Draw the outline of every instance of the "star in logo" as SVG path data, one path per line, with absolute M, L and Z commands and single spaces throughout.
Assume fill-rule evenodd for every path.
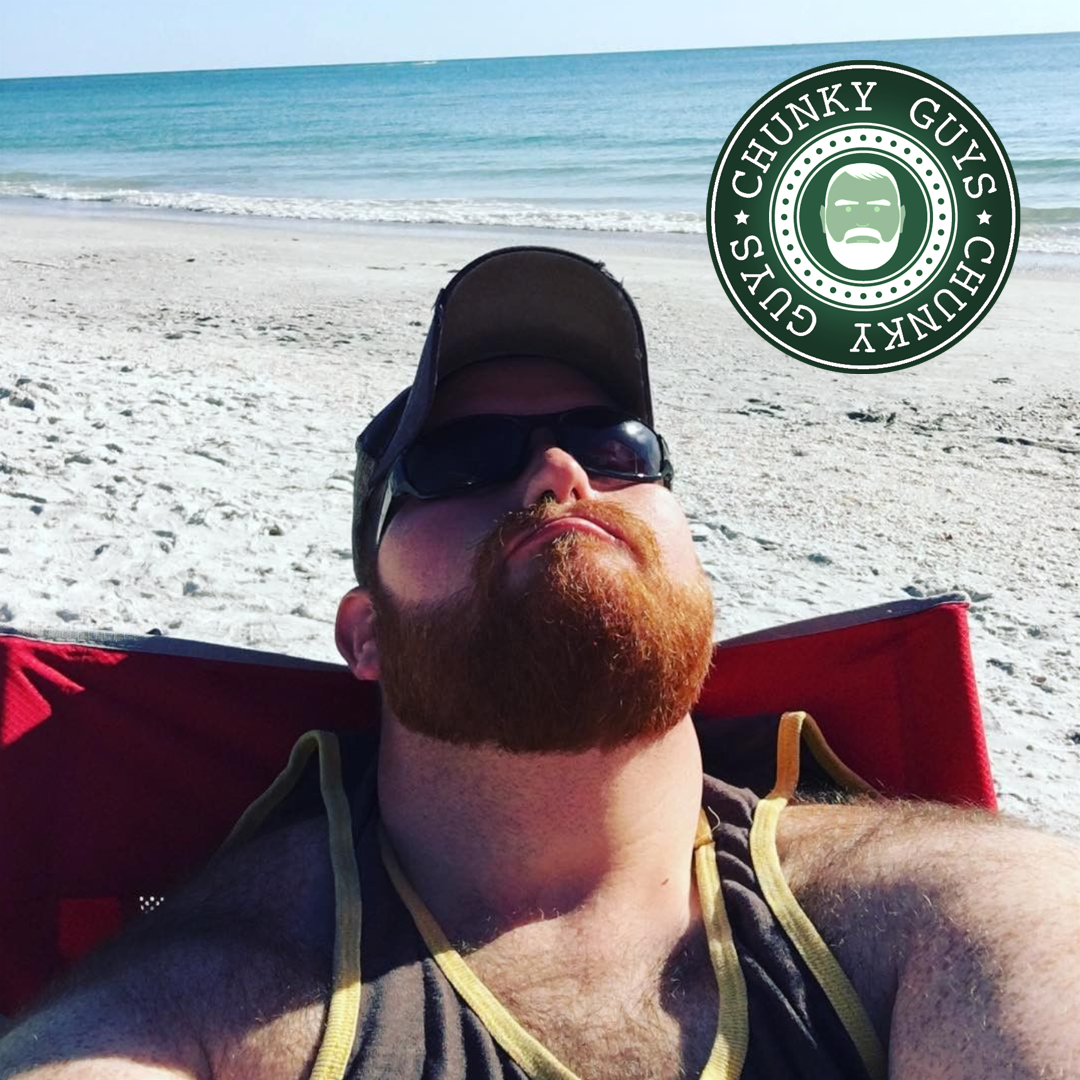
M 736 221 L 739 225 L 743 225 L 747 223 L 748 216 L 745 212 L 741 211 L 734 215 Z
M 991 215 L 983 210 L 978 216 L 978 220 L 980 225 L 987 225 L 990 221 Z

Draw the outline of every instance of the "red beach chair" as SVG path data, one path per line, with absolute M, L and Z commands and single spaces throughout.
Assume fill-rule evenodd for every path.
M 298 735 L 313 728 L 350 732 L 369 760 L 377 741 L 377 695 L 373 686 L 356 682 L 344 667 L 264 653 L 151 636 L 29 634 L 0 627 L 0 1015 L 13 1016 L 65 967 L 136 914 L 152 908 L 220 843 L 242 811 L 275 778 Z M 996 807 L 968 647 L 965 596 L 954 594 L 923 600 L 910 600 L 785 626 L 719 643 L 696 716 L 708 772 L 759 789 L 771 785 L 777 716 L 788 709 L 810 712 L 839 758 L 883 793 Z

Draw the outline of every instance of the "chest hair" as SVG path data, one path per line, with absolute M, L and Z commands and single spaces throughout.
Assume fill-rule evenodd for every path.
M 590 1080 L 672 1080 L 698 1077 L 708 1057 L 715 1034 L 718 1011 L 717 990 L 703 929 L 699 926 L 687 934 L 668 955 L 658 960 L 631 944 L 621 949 L 585 950 L 569 941 L 562 949 L 518 939 L 509 947 L 488 946 L 467 956 L 467 963 L 529 1034 L 536 1038 L 567 1067 Z

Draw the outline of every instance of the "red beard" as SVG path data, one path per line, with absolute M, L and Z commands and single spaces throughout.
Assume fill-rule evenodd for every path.
M 643 521 L 619 506 L 591 501 L 567 508 L 548 502 L 509 514 L 476 551 L 471 589 L 437 605 L 397 605 L 376 581 L 373 591 L 382 688 L 388 706 L 405 727 L 424 735 L 462 745 L 490 744 L 512 752 L 578 752 L 593 748 L 610 749 L 636 740 L 657 738 L 678 723 L 697 700 L 711 660 L 712 596 L 704 575 L 691 586 L 676 585 L 665 575 L 656 535 Z M 610 560 L 610 541 L 578 530 L 560 534 L 536 552 L 525 587 L 512 591 L 507 587 L 503 537 L 544 521 L 576 512 L 625 538 L 634 560 Z

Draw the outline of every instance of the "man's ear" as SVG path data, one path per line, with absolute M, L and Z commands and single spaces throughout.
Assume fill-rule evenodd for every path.
M 378 681 L 380 674 L 378 647 L 374 634 L 375 615 L 370 593 L 365 589 L 358 587 L 349 591 L 339 603 L 335 628 L 335 638 L 338 649 L 356 678 L 365 681 Z

